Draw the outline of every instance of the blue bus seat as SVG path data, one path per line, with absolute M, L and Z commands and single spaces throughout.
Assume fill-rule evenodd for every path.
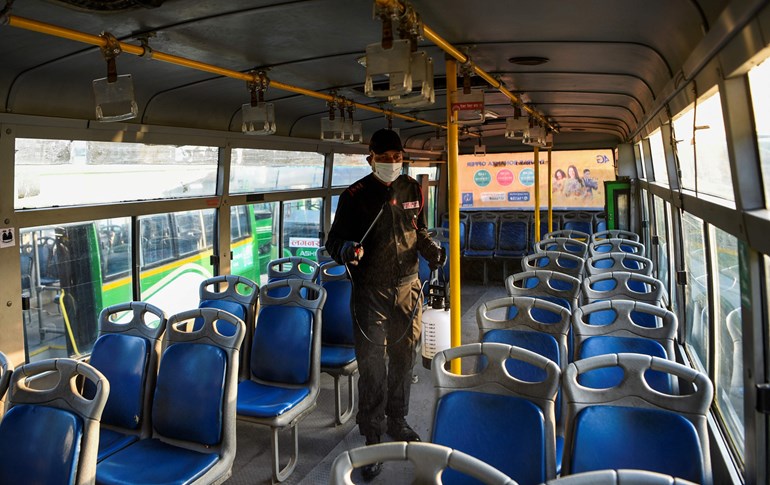
M 524 349 L 498 343 L 476 343 L 448 349 L 437 353 L 432 366 L 432 370 L 437 399 L 434 408 L 432 442 L 458 450 L 485 462 L 522 484 L 536 484 L 556 477 L 555 448 L 555 401 L 561 373 L 558 365 L 551 360 Z M 455 358 L 485 357 L 487 365 L 476 374 L 454 375 L 446 369 L 446 364 Z M 545 376 L 542 380 L 535 382 L 522 380 L 508 373 L 506 366 L 508 359 L 518 360 L 535 367 Z M 443 483 L 465 483 L 462 476 L 451 470 L 446 470 L 442 476 Z
M 624 271 L 614 271 L 590 276 L 583 280 L 582 287 L 583 303 L 591 303 L 603 300 L 634 300 L 664 307 L 669 303 L 667 293 L 661 281 L 655 278 L 641 274 Z
M 487 273 L 487 262 L 493 258 L 497 243 L 497 237 L 498 219 L 497 215 L 486 212 L 473 213 L 470 217 L 470 225 L 467 245 L 463 253 L 464 257 L 470 259 L 483 259 L 483 282 L 485 286 L 488 280 Z
M 343 424 L 350 418 L 354 411 L 355 405 L 355 388 L 354 377 L 358 370 L 358 364 L 356 358 L 354 344 L 354 324 L 351 312 L 351 300 L 352 284 L 346 272 L 339 273 L 335 270 L 345 266 L 332 262 L 321 266 L 320 280 L 321 287 L 326 290 L 327 298 L 322 310 L 322 339 L 320 363 L 321 371 L 333 376 L 335 387 L 335 418 L 337 424 Z M 342 395 L 340 382 L 342 377 L 347 377 L 348 392 L 346 406 L 342 407 Z
M 574 212 L 568 212 L 562 215 L 562 228 L 564 229 L 581 231 L 590 235 L 594 232 L 593 225 L 594 227 L 594 221 L 593 214 L 585 211 L 576 211 Z
M 563 372 L 568 362 L 568 341 L 572 316 L 569 310 L 557 304 L 541 299 L 525 297 L 505 297 L 482 303 L 478 306 L 476 318 L 479 329 L 479 341 L 484 342 L 497 342 L 524 348 L 554 361 Z M 518 378 L 531 381 L 543 379 L 541 370 L 523 362 L 510 359 L 506 364 L 509 373 Z M 563 450 L 563 428 L 560 393 L 558 393 L 556 403 L 556 465 L 558 474 Z M 506 315 L 505 319 L 495 318 L 496 310 L 505 310 Z M 509 318 L 510 311 L 515 309 L 515 314 Z
M 267 269 L 268 283 L 288 279 L 299 279 L 313 282 L 317 282 L 320 269 L 319 264 L 309 259 L 297 256 L 292 256 L 273 260 L 268 263 Z M 286 296 L 286 293 L 289 289 L 285 286 L 280 285 L 271 289 L 275 294 L 269 295 L 275 297 Z M 302 288 L 303 293 L 309 290 Z
M 241 319 L 245 324 L 245 331 L 240 351 L 239 380 L 248 379 L 248 368 L 250 356 L 250 346 L 256 320 L 257 301 L 259 293 L 259 286 L 253 281 L 245 277 L 234 275 L 221 275 L 204 280 L 199 286 L 199 308 L 213 308 L 226 311 Z
M 96 483 L 113 485 L 135 483 L 220 483 L 230 476 L 236 451 L 235 420 L 239 352 L 246 326 L 242 320 L 225 311 L 209 308 L 197 308 L 170 316 L 167 322 L 152 408 L 153 437 L 136 441 L 97 464 Z M 194 323 L 203 320 L 203 325 L 196 329 Z
M 332 465 L 329 485 L 351 485 L 350 475 L 354 469 L 378 462 L 410 461 L 414 477 L 412 483 L 429 484 L 433 483 L 438 484 L 442 483 L 440 477 L 448 468 L 485 484 L 504 485 L 517 485 L 512 479 L 492 466 L 463 452 L 432 443 L 412 442 L 390 442 L 361 447 L 345 451 L 336 457 Z
M 459 248 L 461 253 L 465 250 L 467 241 L 468 226 L 469 222 L 469 216 L 467 212 L 460 212 L 459 217 L 459 240 L 460 244 Z M 441 227 L 449 231 L 449 213 L 444 213 L 441 217 Z
M 609 239 L 603 239 L 589 243 L 589 254 L 591 258 L 601 254 L 615 252 L 623 252 L 641 255 L 645 255 L 645 247 L 642 243 L 626 239 L 613 238 Z
M 591 237 L 591 242 L 599 242 L 603 240 L 610 239 L 623 239 L 632 241 L 636 242 L 640 242 L 640 236 L 633 232 L 625 230 L 617 229 L 610 230 L 603 230 L 595 232 Z
M 151 434 L 151 406 L 158 368 L 161 337 L 165 329 L 167 320 L 165 313 L 157 307 L 144 302 L 128 302 L 104 308 L 99 316 L 99 335 L 92 349 L 89 363 L 101 372 L 113 386 L 102 415 L 99 437 L 99 449 L 97 461 L 101 461 L 110 455 L 140 439 L 148 438 Z M 85 386 L 84 393 L 89 396 L 95 392 L 92 386 Z
M 106 377 L 89 364 L 71 359 L 60 358 L 43 360 L 21 366 L 12 373 L 8 398 L 9 409 L 0 423 L 0 483 L 6 484 L 17 483 L 62 483 L 82 485 L 93 483 L 97 460 L 99 435 L 99 422 L 110 392 L 110 386 Z M 75 380 L 84 379 L 92 384 L 94 392 L 90 398 L 78 392 Z M 45 375 L 45 380 L 39 378 Z
M 579 294 L 581 290 L 580 280 L 560 272 L 545 270 L 534 270 L 521 272 L 510 276 L 506 279 L 505 286 L 509 296 L 526 296 L 544 299 L 560 305 L 572 311 L 577 307 Z
M 503 277 L 508 276 L 507 267 L 508 260 L 520 258 L 528 253 L 529 245 L 530 214 L 522 212 L 507 212 L 500 216 L 497 245 L 494 252 L 494 258 L 503 261 Z
M 674 313 L 659 306 L 641 302 L 626 300 L 607 300 L 583 305 L 572 313 L 572 326 L 575 332 L 576 346 L 576 355 L 580 356 L 581 344 L 588 339 L 604 336 L 612 336 L 651 339 L 660 344 L 665 351 L 663 358 L 675 360 L 674 348 L 678 325 L 678 319 Z
M 651 260 L 641 255 L 624 252 L 609 252 L 596 255 L 587 259 L 585 268 L 588 275 L 592 275 L 616 271 L 624 271 L 638 273 L 648 276 L 652 276 L 654 266 Z
M 577 361 L 569 365 L 562 381 L 567 413 L 563 475 L 606 469 L 641 469 L 679 477 L 697 483 L 711 485 L 712 479 L 707 424 L 707 413 L 713 398 L 713 385 L 706 375 L 694 369 L 666 359 L 637 354 L 608 354 Z M 580 384 L 580 375 L 610 367 L 619 367 L 625 376 L 617 386 L 599 389 L 590 388 Z M 646 379 L 650 371 L 658 371 L 670 374 L 689 389 L 688 393 L 676 395 L 665 394 L 652 389 Z
M 582 258 L 586 258 L 588 253 L 588 243 L 579 240 L 563 237 L 552 238 L 544 239 L 534 244 L 533 248 L 534 252 L 558 251 L 572 254 Z
M 607 230 L 608 223 L 607 221 L 607 217 L 605 212 L 599 212 L 594 214 L 594 233 L 601 232 Z
M 572 276 L 579 279 L 583 276 L 585 264 L 585 259 L 574 254 L 557 251 L 545 251 L 527 255 L 521 259 L 522 271 L 547 270 L 554 271 Z
M 333 261 L 333 259 L 324 246 L 321 246 L 316 249 L 316 260 L 319 265 L 323 264 L 330 261 Z
M 320 364 L 322 329 L 322 311 L 326 298 L 326 290 L 311 281 L 300 279 L 286 279 L 267 283 L 260 294 L 260 309 L 253 339 L 250 366 L 250 379 L 240 382 L 238 390 L 238 419 L 270 427 L 271 431 L 272 466 L 273 480 L 277 482 L 284 481 L 293 471 L 298 461 L 298 448 L 297 423 L 315 408 L 320 386 Z M 287 428 L 292 432 L 293 451 L 287 464 L 281 469 L 279 451 L 278 432 Z
M 589 243 L 592 236 L 588 233 L 581 231 L 573 229 L 568 229 L 564 229 L 551 231 L 543 235 L 542 239 L 563 238 L 574 239 Z

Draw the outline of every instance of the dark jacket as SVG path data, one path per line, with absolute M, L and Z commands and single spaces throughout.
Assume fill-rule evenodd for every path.
M 360 242 L 364 250 L 363 258 L 356 266 L 348 265 L 355 283 L 379 286 L 393 286 L 418 273 L 418 250 L 428 262 L 439 261 L 440 247 L 433 242 L 428 234 L 425 223 L 422 194 L 419 184 L 412 178 L 406 175 L 399 176 L 389 187 L 370 174 L 351 185 L 340 197 L 334 221 L 325 245 L 332 258 L 339 263 L 343 263 L 342 252 L 345 242 Z M 382 207 L 383 212 L 366 238 L 361 241 L 367 231 Z

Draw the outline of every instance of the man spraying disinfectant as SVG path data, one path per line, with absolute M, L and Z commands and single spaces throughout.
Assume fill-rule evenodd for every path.
M 347 265 L 353 284 L 351 309 L 356 327 L 354 331 L 356 356 L 359 367 L 359 404 L 356 420 L 367 445 L 379 443 L 384 432 L 396 441 L 420 441 L 419 435 L 406 423 L 416 344 L 420 336 L 420 283 L 418 277 L 418 251 L 434 270 L 446 261 L 445 250 L 430 238 L 426 227 L 420 186 L 413 178 L 401 174 L 403 163 L 403 148 L 398 134 L 391 130 L 380 129 L 371 136 L 369 162 L 374 172 L 357 181 L 341 194 L 335 218 L 325 247 L 336 262 Z M 363 478 L 371 481 L 381 470 L 382 464 L 376 463 L 362 468 Z

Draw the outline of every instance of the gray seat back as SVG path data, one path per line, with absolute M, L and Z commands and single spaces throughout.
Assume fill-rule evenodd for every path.
M 583 258 L 571 253 L 556 251 L 546 251 L 529 254 L 525 256 L 521 259 L 522 271 L 547 270 L 558 272 L 577 278 L 581 278 L 584 272 L 585 266 L 585 261 Z
M 624 271 L 642 274 L 648 276 L 652 276 L 653 267 L 653 263 L 650 259 L 638 254 L 623 252 L 610 252 L 598 254 L 587 259 L 585 265 L 586 274 L 593 275 L 616 271 Z
M 408 461 L 412 464 L 414 477 L 412 483 L 427 484 L 442 484 L 441 475 L 445 469 L 453 469 L 473 478 L 484 484 L 515 485 L 516 483 L 509 477 L 490 465 L 461 451 L 432 443 L 410 442 L 390 442 L 356 448 L 342 453 L 333 461 L 329 485 L 347 485 L 355 483 L 351 480 L 351 474 L 354 469 L 378 462 Z
M 245 332 L 240 351 L 239 376 L 240 380 L 248 378 L 248 365 L 250 357 L 251 343 L 256 322 L 257 304 L 259 293 L 259 287 L 257 283 L 248 278 L 236 275 L 219 275 L 205 280 L 200 284 L 199 291 L 200 307 L 213 308 L 228 311 L 243 320 L 245 325 Z
M 624 469 L 617 470 L 602 470 L 580 473 L 573 475 L 564 476 L 554 480 L 547 481 L 544 485 L 697 485 L 692 482 L 684 479 L 663 474 L 644 470 Z
M 591 235 L 585 232 L 577 230 L 571 229 L 563 229 L 559 230 L 555 230 L 547 233 L 541 239 L 562 238 L 576 239 L 587 243 L 591 240 Z
M 594 409 L 601 412 L 602 408 L 612 411 L 621 409 L 661 411 L 679 422 L 683 419 L 689 422 L 697 435 L 693 439 L 698 441 L 699 447 L 693 443 L 689 450 L 690 454 L 700 454 L 703 466 L 703 483 L 708 484 L 712 483 L 707 422 L 707 413 L 713 398 L 713 386 L 707 375 L 694 369 L 666 359 L 639 354 L 608 354 L 572 362 L 567 369 L 561 382 L 565 398 L 567 422 L 562 472 L 569 475 L 573 470 L 574 454 L 577 450 L 576 438 L 579 418 L 585 410 Z M 617 452 L 629 455 L 629 460 L 633 460 L 635 453 L 660 452 L 651 448 L 638 449 L 628 440 L 636 440 L 638 436 L 626 426 L 639 430 L 643 428 L 649 433 L 651 423 L 656 425 L 652 432 L 662 447 L 669 447 L 668 439 L 676 440 L 682 436 L 665 436 L 669 429 L 657 429 L 661 426 L 646 419 L 626 421 L 621 435 L 613 435 L 615 428 L 602 421 L 600 425 L 603 430 L 614 430 L 606 435 L 592 435 L 590 428 L 583 426 L 579 432 L 595 441 L 595 446 L 609 441 L 628 444 Z M 596 389 L 580 385 L 580 377 L 588 372 L 608 368 L 620 368 L 625 376 L 615 387 Z M 652 370 L 666 373 L 678 380 L 680 389 L 687 389 L 689 393 L 674 395 L 661 393 L 652 389 L 646 380 L 645 373 Z M 603 453 L 592 446 L 584 451 L 590 456 Z M 601 456 L 602 468 L 614 468 Z M 691 466 L 676 459 L 673 466 Z
M 616 238 L 604 239 L 589 243 L 589 253 L 590 257 L 594 257 L 604 253 L 623 252 L 641 255 L 645 255 L 645 248 L 644 244 L 632 240 Z
M 13 372 L 8 397 L 9 409 L 0 425 L 0 483 L 49 483 L 61 480 L 80 485 L 94 483 L 98 450 L 100 420 L 110 392 L 110 386 L 107 378 L 90 364 L 67 358 L 40 360 L 21 366 Z M 81 392 L 80 382 L 86 382 L 94 389 L 90 398 Z
M 153 406 L 153 437 L 181 447 L 207 454 L 216 453 L 220 457 L 199 479 L 203 483 L 211 483 L 226 476 L 231 472 L 236 450 L 236 403 L 240 349 L 245 332 L 245 325 L 242 320 L 228 312 L 212 308 L 199 308 L 178 313 L 169 317 L 163 342 L 163 349 Z M 222 374 L 209 365 L 219 361 L 219 355 L 224 356 Z M 184 416 L 202 415 L 201 423 L 190 422 Z M 199 369 L 197 373 L 188 373 L 189 368 Z
M 506 278 L 505 286 L 509 296 L 525 296 L 543 298 L 573 310 L 577 305 L 581 287 L 580 279 L 558 272 L 545 270 L 535 270 L 518 273 Z
M 678 320 L 674 313 L 659 306 L 630 300 L 607 300 L 584 305 L 576 309 L 572 316 L 572 326 L 575 337 L 575 356 L 579 356 L 582 344 L 586 339 L 597 336 L 613 336 L 645 338 L 655 340 L 663 346 L 670 360 L 675 360 L 674 343 L 678 326 Z M 640 313 L 654 318 L 660 324 L 655 327 L 643 326 L 634 322 L 634 315 Z M 593 324 L 590 317 L 600 315 L 601 321 Z
M 667 305 L 668 301 L 667 293 L 661 281 L 652 277 L 640 274 L 622 271 L 618 271 L 594 275 L 584 279 L 582 283 L 582 289 L 583 303 L 591 303 L 601 300 L 634 300 L 661 306 Z
M 319 270 L 319 266 L 316 262 L 306 258 L 295 256 L 277 259 L 269 262 L 267 270 L 268 280 L 270 282 L 278 280 L 296 278 L 316 282 Z M 310 271 L 303 271 L 303 268 L 306 268 Z
M 505 297 L 481 303 L 477 309 L 476 317 L 479 330 L 479 341 L 483 340 L 484 334 L 491 330 L 500 329 L 507 329 L 528 330 L 550 334 L 555 338 L 558 344 L 563 368 L 566 367 L 567 358 L 567 340 L 572 316 L 569 310 L 557 304 L 542 299 L 527 297 Z M 516 307 L 517 311 L 515 316 L 509 319 L 507 310 L 512 307 Z M 502 320 L 492 315 L 497 310 L 502 312 L 502 308 L 506 310 Z
M 563 237 L 543 239 L 533 245 L 534 252 L 556 251 L 569 253 L 584 258 L 588 255 L 588 243 L 579 240 Z
M 524 475 L 532 479 L 533 467 L 546 475 L 539 480 L 554 478 L 556 474 L 555 451 L 555 404 L 561 372 L 556 363 L 529 350 L 500 343 L 476 343 L 448 349 L 437 353 L 433 359 L 432 372 L 436 396 L 433 420 L 433 442 L 458 449 L 485 461 L 513 478 Z M 485 358 L 487 364 L 476 373 L 460 375 L 449 372 L 446 364 L 454 359 Z M 510 358 L 531 365 L 543 380 L 537 381 L 521 380 L 511 375 L 506 368 L 506 363 Z M 537 409 L 537 423 L 529 421 L 523 414 L 510 411 L 511 406 L 521 406 L 520 409 Z M 501 399 L 508 403 L 502 408 L 496 405 L 489 408 L 498 410 L 501 415 L 490 415 L 491 411 L 479 411 L 477 406 L 484 406 L 483 402 L 499 402 Z M 536 440 L 541 440 L 544 449 L 530 450 L 514 445 L 518 442 L 526 442 L 533 446 Z M 521 436 L 510 435 L 510 429 L 521 430 Z M 485 429 L 490 423 L 499 423 L 495 429 Z M 460 415 L 464 416 L 462 424 L 455 421 Z M 482 443 L 477 439 L 480 434 L 486 436 Z
M 629 240 L 639 242 L 640 240 L 640 236 L 633 232 L 625 230 L 617 229 L 613 229 L 609 230 L 605 230 L 594 233 L 591 237 L 591 242 L 597 242 L 605 239 L 609 239 L 616 238 Z

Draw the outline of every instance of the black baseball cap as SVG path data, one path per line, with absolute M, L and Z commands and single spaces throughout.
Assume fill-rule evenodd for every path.
M 377 154 L 381 154 L 391 150 L 403 151 L 402 143 L 399 136 L 395 131 L 387 129 L 380 129 L 373 134 L 370 140 L 369 150 Z

